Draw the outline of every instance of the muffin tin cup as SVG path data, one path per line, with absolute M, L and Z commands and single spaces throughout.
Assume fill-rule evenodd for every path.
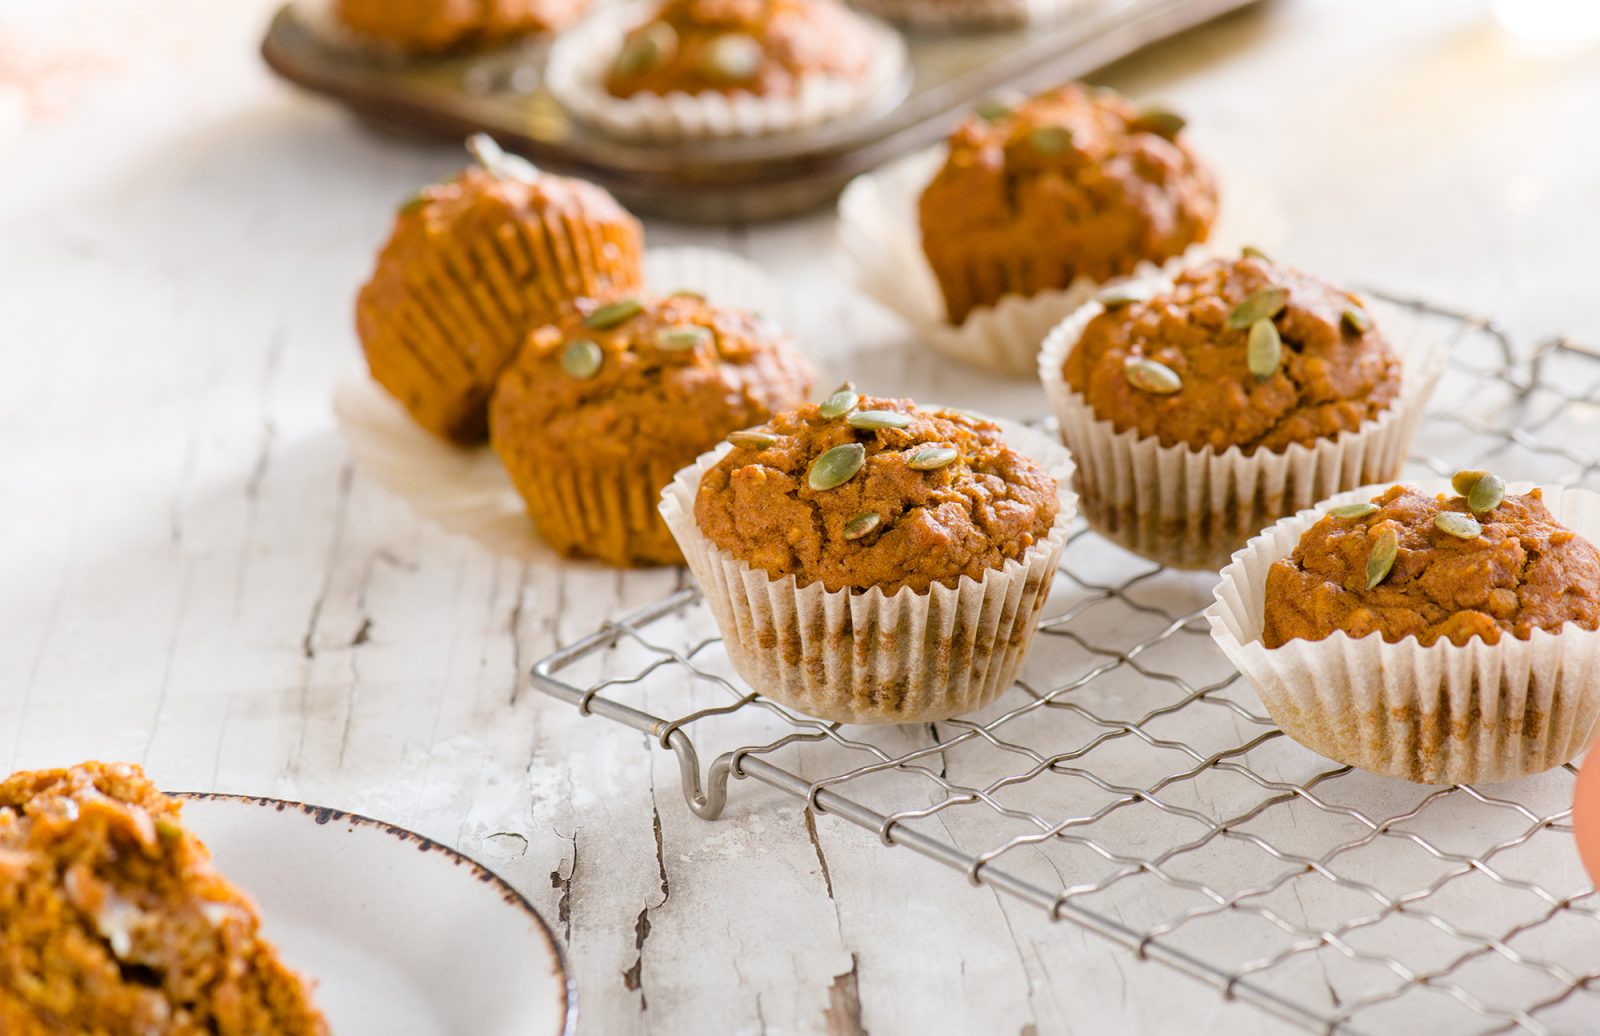
M 1037 371 L 1078 469 L 1076 485 L 1084 515 L 1097 532 L 1133 552 L 1171 567 L 1214 571 L 1259 530 L 1334 493 L 1398 477 L 1428 399 L 1445 365 L 1442 344 L 1404 310 L 1368 301 L 1378 323 L 1403 363 L 1401 394 L 1388 410 L 1351 431 L 1307 445 L 1294 443 L 1282 452 L 1196 449 L 1183 445 L 1166 446 L 1131 429 L 1119 432 L 1111 421 L 1099 419 L 1085 399 L 1067 384 L 1061 370 L 1066 357 L 1088 323 L 1104 309 L 1098 302 L 1087 303 L 1049 334 L 1037 358 Z M 1145 281 L 1153 290 L 1168 282 L 1163 278 Z
M 1085 0 L 936 0 L 855 0 L 856 6 L 896 23 L 917 29 L 946 30 L 1013 27 L 1046 22 L 1085 6 Z
M 1268 248 L 1281 234 L 1281 221 L 1261 191 L 1227 190 L 1220 209 L 1222 215 L 1208 242 L 1197 244 L 1164 267 L 1144 262 L 1130 277 L 1101 282 L 1082 276 L 1066 288 L 1030 295 L 1007 295 L 993 305 L 976 307 L 960 325 L 950 323 L 941 289 L 923 250 L 917 208 L 919 197 L 944 162 L 948 150 L 942 144 L 898 160 L 852 181 L 840 197 L 838 234 L 841 248 L 852 263 L 859 288 L 911 325 L 919 341 L 951 359 L 1009 376 L 1030 376 L 1036 371 L 1040 344 L 1048 333 L 1108 285 L 1150 276 L 1206 256 L 1233 251 L 1246 244 Z
M 662 494 L 660 509 L 712 609 L 734 668 L 753 690 L 821 720 L 855 723 L 913 723 L 939 720 L 978 709 L 996 699 L 1012 684 L 1025 659 L 1075 512 L 1071 458 L 1047 436 L 1004 422 L 1008 444 L 1041 463 L 1058 481 L 1060 510 L 1047 538 L 978 580 L 963 575 L 953 588 L 937 584 L 922 594 L 905 587 L 890 595 L 875 587 L 863 592 L 827 591 L 820 582 L 798 587 L 794 575 L 777 579 L 722 550 L 701 533 L 693 514 L 701 478 L 731 447 L 720 446 L 681 471 Z
M 758 136 L 802 129 L 842 117 L 888 95 L 905 80 L 906 54 L 904 41 L 894 30 L 874 18 L 854 12 L 872 38 L 872 64 L 860 82 L 822 74 L 803 78 L 797 97 L 763 97 L 747 91 L 649 94 L 617 99 L 606 91 L 603 81 L 629 30 L 647 20 L 654 7 L 645 3 L 601 5 L 555 41 L 550 52 L 545 83 L 570 116 L 622 138 L 662 141 Z
M 1391 483 L 1345 492 L 1275 524 L 1242 548 L 1224 570 L 1207 615 L 1215 642 L 1255 688 L 1274 721 L 1296 741 L 1336 761 L 1384 775 L 1424 783 L 1487 782 L 1533 774 L 1565 763 L 1587 748 L 1600 723 L 1600 633 L 1568 624 L 1556 634 L 1537 629 L 1527 641 L 1505 634 L 1496 645 L 1476 638 L 1461 647 L 1445 640 L 1423 648 L 1413 636 L 1392 644 L 1375 634 L 1356 639 L 1340 631 L 1321 641 L 1294 640 L 1273 650 L 1263 647 L 1264 588 L 1271 563 L 1290 554 L 1303 534 L 1332 506 L 1371 499 Z M 1591 541 L 1600 541 L 1600 493 L 1545 487 L 1545 503 L 1555 519 Z M 1449 481 L 1432 480 L 1414 484 L 1425 493 L 1450 493 Z M 1525 493 L 1531 485 L 1510 486 L 1508 492 Z

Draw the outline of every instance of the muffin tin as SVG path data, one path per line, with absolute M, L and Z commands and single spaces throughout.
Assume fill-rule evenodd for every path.
M 829 201 L 852 177 L 896 156 L 940 140 L 973 103 L 1004 89 L 1033 89 L 1082 75 L 1176 34 L 1259 0 L 1089 0 L 1074 12 L 1049 23 L 1002 30 L 908 34 L 908 70 L 903 80 L 857 113 L 809 131 L 751 138 L 655 144 L 623 141 L 571 120 L 543 84 L 548 46 L 538 43 L 460 58 L 408 62 L 360 53 L 321 36 L 301 9 L 289 4 L 277 13 L 261 46 L 264 59 L 279 75 L 307 89 L 332 97 L 368 120 L 382 125 L 457 140 L 480 129 L 553 171 L 574 173 L 604 185 L 635 211 L 695 222 L 762 221 L 803 213 Z

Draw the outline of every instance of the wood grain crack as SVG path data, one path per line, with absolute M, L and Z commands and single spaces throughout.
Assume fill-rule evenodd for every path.
M 808 836 L 813 847 L 820 867 L 827 894 L 830 900 L 834 900 L 834 894 L 829 867 L 819 837 L 815 821 L 814 811 L 808 806 L 804 811 L 805 826 Z
M 567 875 L 563 876 L 559 868 L 550 872 L 551 887 L 560 893 L 557 904 L 557 919 L 563 930 L 563 941 L 570 946 L 571 940 L 571 890 L 579 866 L 578 831 L 575 830 L 570 840 L 572 859 Z
M 858 957 L 852 951 L 850 968 L 845 972 L 834 977 L 828 991 L 828 1004 L 823 1014 L 824 1029 L 828 1036 L 869 1036 L 862 1020 L 859 988 Z

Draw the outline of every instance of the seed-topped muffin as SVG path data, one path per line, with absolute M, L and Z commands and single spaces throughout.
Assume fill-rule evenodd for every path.
M 1257 449 L 1276 450 L 1353 430 L 1389 407 L 1399 394 L 1402 378 L 1401 362 L 1356 296 L 1253 252 L 1234 260 L 1212 260 L 1182 272 L 1169 288 L 1146 300 L 1111 288 L 1101 297 L 1106 310 L 1088 322 L 1061 369 L 1068 386 L 1083 397 L 1100 418 L 1170 445 L 1221 451 L 1235 445 L 1247 453 Z
M 734 449 L 705 475 L 695 502 L 695 519 L 715 545 L 775 578 L 793 575 L 800 587 L 819 581 L 827 590 L 880 588 L 887 595 L 905 586 L 922 593 L 934 582 L 952 587 L 962 575 L 974 579 L 1017 558 L 1045 538 L 1058 513 L 1057 483 L 1039 464 L 1007 446 L 1001 429 L 991 422 L 954 410 L 922 410 L 909 400 L 860 397 L 847 386 L 822 403 L 779 415 L 763 426 L 733 435 Z
M 919 407 L 910 400 L 862 396 L 846 384 L 825 399 L 732 434 L 727 449 L 706 455 L 677 475 L 662 496 L 661 509 L 712 609 L 734 668 L 756 691 L 817 717 L 838 722 L 911 723 L 941 719 L 985 706 L 1009 688 L 1026 656 L 1073 516 L 1072 462 L 1060 445 L 1025 428 L 1008 428 L 963 411 Z
M 775 413 L 798 404 L 810 393 L 813 372 L 786 335 L 767 320 L 745 311 L 715 306 L 693 293 L 663 297 L 613 296 L 606 301 L 582 300 L 562 322 L 537 329 L 497 386 L 490 414 L 491 442 L 509 471 L 542 538 L 562 552 L 596 558 L 618 565 L 675 563 L 682 557 L 657 512 L 658 495 L 678 470 L 733 431 L 761 423 Z
M 857 17 L 835 0 L 667 0 L 651 19 L 628 33 L 604 79 L 605 88 L 613 97 L 626 98 L 641 94 L 653 95 L 746 92 L 762 97 L 793 97 L 800 93 L 807 77 L 822 76 L 858 81 L 867 75 L 872 62 L 872 40 Z
M 1594 545 L 1554 520 L 1537 488 L 1523 495 L 1506 495 L 1504 481 L 1494 475 L 1471 470 L 1455 477 L 1455 496 L 1425 494 L 1397 485 L 1368 502 L 1337 506 L 1303 534 L 1291 555 L 1272 564 L 1266 583 L 1263 643 L 1272 649 L 1295 639 L 1319 641 L 1339 630 L 1356 639 L 1375 633 L 1391 643 L 1413 636 L 1422 647 L 1444 639 L 1461 646 L 1476 637 L 1495 645 L 1505 633 L 1525 641 L 1536 628 L 1555 633 L 1568 623 L 1590 630 L 1600 628 L 1600 554 Z
M 0 1032 L 25 1036 L 67 1033 L 215 1033 L 224 1036 L 325 1036 L 328 1026 L 312 1002 L 309 983 L 285 967 L 274 948 L 261 939 L 255 905 L 215 871 L 205 846 L 181 825 L 180 804 L 159 792 L 134 765 L 91 763 L 72 768 L 18 773 L 0 783 Z
M 992 306 L 1006 295 L 1031 296 L 1072 285 L 1079 277 L 1098 283 L 1134 274 L 1145 263 L 1161 264 L 1208 238 L 1217 213 L 1217 191 L 1211 171 L 1194 155 L 1182 133 L 1184 120 L 1168 111 L 1140 109 L 1114 93 L 1070 83 L 1013 106 L 999 105 L 967 119 L 951 136 L 946 162 L 920 196 L 920 220 L 924 250 L 942 290 L 950 323 L 961 324 L 976 307 Z
M 586 0 L 402 0 L 337 0 L 333 17 L 345 30 L 364 40 L 404 54 L 431 55 L 496 46 L 527 35 L 561 29 L 575 20 L 589 4 Z
M 495 381 L 531 329 L 556 320 L 575 299 L 634 289 L 641 283 L 642 227 L 606 191 L 585 182 L 542 173 L 521 158 L 505 154 L 481 134 L 468 143 L 480 163 L 448 183 L 427 188 L 400 207 L 392 234 L 356 301 L 356 325 L 373 377 L 405 406 L 421 425 L 449 440 L 465 444 L 481 442 L 486 434 L 486 406 Z

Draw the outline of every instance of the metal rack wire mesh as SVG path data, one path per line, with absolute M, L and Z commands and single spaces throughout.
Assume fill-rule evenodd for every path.
M 1337 765 L 1286 738 L 1210 641 L 1202 615 L 1215 578 L 1160 569 L 1080 528 L 1072 535 L 1024 677 L 1000 701 L 974 715 L 914 728 L 844 727 L 811 719 L 751 692 L 731 671 L 708 611 L 692 588 L 625 616 L 534 665 L 534 685 L 588 713 L 638 728 L 677 756 L 688 806 L 707 820 L 723 811 L 730 778 L 755 779 L 966 874 L 974 884 L 993 886 L 1315 1032 L 1465 1031 L 1551 1033 L 1600 1029 L 1600 898 L 1579 866 L 1569 822 L 1574 766 L 1494 787 L 1410 785 Z M 1414 450 L 1412 472 L 1446 474 L 1471 463 L 1515 478 L 1600 488 L 1600 356 L 1560 338 L 1520 351 L 1493 321 L 1374 292 L 1431 324 L 1446 339 L 1451 359 Z

